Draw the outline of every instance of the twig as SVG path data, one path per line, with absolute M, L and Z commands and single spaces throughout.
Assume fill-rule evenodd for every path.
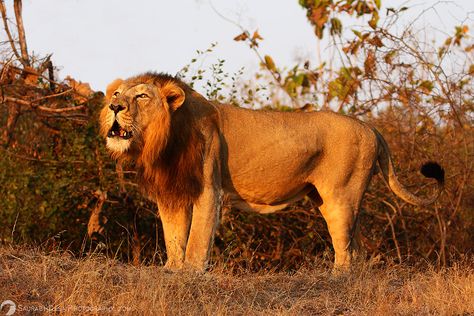
M 397 254 L 398 260 L 399 258 L 399 263 L 402 263 L 402 259 L 400 249 L 396 235 L 395 230 L 393 223 L 393 221 L 389 214 L 386 212 L 385 214 L 387 219 L 388 219 L 391 230 L 393 240 L 396 248 Z M 394 214 L 393 216 L 395 216 Z
M 411 46 L 401 37 L 396 36 L 385 30 L 381 29 L 380 28 L 380 32 L 385 36 L 389 38 L 394 41 L 398 41 L 403 44 L 405 48 L 409 50 L 412 54 L 415 57 L 426 67 L 433 76 L 435 80 L 438 84 L 442 92 L 445 97 L 449 102 L 448 103 L 454 115 L 456 121 L 461 129 L 465 129 L 464 125 L 457 111 L 449 86 L 444 85 L 439 75 L 438 71 L 442 73 L 446 77 L 447 77 L 442 68 L 431 63 L 426 61 L 424 57 L 421 53 Z M 435 66 L 437 71 L 434 70 L 433 70 L 432 66 Z
M 36 100 L 32 101 L 28 101 L 17 98 L 7 96 L 3 96 L 3 101 L 16 103 L 22 105 L 29 106 L 35 109 L 50 113 L 61 113 L 73 111 L 78 111 L 86 109 L 85 105 L 67 107 L 63 108 L 51 108 L 39 105 L 35 105 Z M 55 97 L 64 93 L 59 93 L 59 94 L 51 96 L 51 97 Z M 46 98 L 47 97 L 39 99 L 37 100 L 42 100 Z
M 217 10 L 210 0 L 210 5 L 212 9 L 219 17 L 228 22 L 238 27 L 241 31 L 247 35 L 247 39 L 251 42 L 250 48 L 254 51 L 261 63 L 270 73 L 275 82 L 290 98 L 292 102 L 295 107 L 300 107 L 297 99 L 292 96 L 285 88 L 273 70 L 270 69 L 264 59 L 260 54 L 255 45 L 253 45 L 249 31 L 241 25 L 225 16 Z
M 439 212 L 439 208 L 435 206 L 436 219 L 437 217 L 439 232 L 440 230 L 440 246 L 439 244 L 440 252 L 438 258 L 438 264 L 440 268 L 441 264 L 444 268 L 446 265 L 446 225 Z
M 13 237 L 14 239 L 14 234 L 15 232 L 18 219 L 19 215 L 19 212 L 17 212 L 17 213 L 14 224 L 12 229 L 11 236 L 11 240 L 12 244 L 14 240 Z

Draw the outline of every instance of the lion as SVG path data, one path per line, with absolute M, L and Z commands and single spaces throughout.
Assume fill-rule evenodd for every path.
M 219 220 L 223 200 L 227 201 L 236 209 L 270 213 L 283 209 L 292 203 L 307 196 L 312 199 L 326 221 L 335 253 L 334 269 L 348 269 L 358 248 L 356 229 L 360 204 L 372 176 L 380 170 L 390 189 L 403 200 L 414 205 L 427 205 L 434 202 L 443 190 L 444 170 L 437 162 L 428 162 L 421 167 L 421 174 L 437 181 L 438 191 L 430 198 L 423 198 L 410 193 L 398 180 L 387 143 L 376 129 L 357 119 L 328 111 L 312 112 L 284 112 L 246 109 L 209 101 L 178 78 L 169 75 L 149 72 L 125 80 L 117 79 L 107 87 L 104 106 L 100 115 L 101 134 L 106 138 L 106 146 L 115 159 L 133 162 L 137 172 L 139 186 L 149 198 L 157 203 L 163 227 L 167 254 L 166 268 L 170 270 L 191 269 L 203 272 L 207 267 L 214 236 Z

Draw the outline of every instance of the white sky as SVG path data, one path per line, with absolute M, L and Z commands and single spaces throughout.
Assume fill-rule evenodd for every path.
M 41 55 L 53 52 L 53 63 L 61 67 L 60 76 L 70 75 L 79 80 L 90 83 L 93 89 L 103 91 L 108 83 L 118 77 L 126 77 L 149 70 L 168 72 L 174 74 L 195 57 L 197 48 L 204 51 L 213 41 L 219 44 L 207 62 L 212 63 L 218 58 L 225 60 L 225 70 L 232 73 L 244 65 L 247 73 L 254 71 L 258 64 L 257 57 L 244 43 L 232 41 L 241 29 L 217 16 L 208 0 L 127 0 L 23 0 L 23 14 L 29 50 Z M 212 0 L 213 5 L 219 12 L 252 31 L 257 28 L 264 39 L 260 49 L 263 54 L 270 54 L 280 66 L 291 66 L 297 56 L 315 59 L 317 42 L 312 28 L 307 21 L 304 10 L 299 6 L 297 0 Z M 474 0 L 455 0 L 448 4 L 440 3 L 436 12 L 431 9 L 419 23 L 437 27 L 442 31 L 451 32 L 468 14 L 474 19 Z M 404 3 L 411 8 L 409 13 L 413 16 L 439 1 L 416 1 L 382 0 L 383 7 L 398 7 Z M 468 24 L 473 28 L 472 19 Z

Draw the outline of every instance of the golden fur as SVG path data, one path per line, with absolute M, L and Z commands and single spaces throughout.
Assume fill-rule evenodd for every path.
M 138 172 L 139 185 L 158 205 L 163 226 L 168 256 L 167 269 L 179 269 L 186 266 L 202 271 L 206 267 L 223 198 L 229 201 L 236 208 L 268 213 L 283 209 L 291 203 L 307 195 L 317 203 L 327 223 L 335 251 L 335 266 L 342 269 L 349 266 L 353 251 L 357 249 L 356 223 L 361 200 L 372 176 L 379 168 L 392 191 L 407 202 L 418 205 L 425 205 L 434 201 L 441 191 L 444 179 L 444 170 L 436 163 L 425 164 L 421 170 L 424 175 L 437 180 L 439 187 L 438 194 L 430 199 L 423 199 L 412 194 L 398 182 L 387 145 L 380 133 L 363 122 L 330 112 L 300 113 L 287 113 L 249 110 L 209 102 L 178 79 L 163 74 L 147 73 L 124 80 L 117 80 L 109 85 L 100 119 L 102 133 L 107 139 L 107 146 L 115 158 L 134 161 Z
M 144 83 L 150 83 L 160 87 L 161 96 L 153 105 L 164 107 L 165 111 L 157 112 L 151 123 L 147 127 L 143 135 L 137 135 L 140 139 L 132 150 L 117 154 L 112 151 L 116 158 L 135 161 L 138 171 L 141 184 L 145 193 L 153 199 L 167 205 L 175 207 L 182 207 L 191 205 L 200 194 L 202 190 L 202 160 L 204 141 L 188 108 L 185 104 L 184 95 L 180 94 L 174 80 L 165 76 L 156 76 L 152 74 L 147 74 L 127 80 L 133 84 Z M 117 79 L 108 86 L 106 96 L 106 104 L 110 102 L 113 93 L 119 86 L 123 84 L 123 80 Z M 101 114 L 101 121 L 104 122 L 106 117 L 111 111 L 105 106 Z M 102 133 L 105 137 L 110 127 L 102 123 Z M 140 152 L 136 157 L 132 157 L 136 152 Z M 180 110 L 175 110 L 184 105 Z M 183 85 L 184 90 L 188 88 Z

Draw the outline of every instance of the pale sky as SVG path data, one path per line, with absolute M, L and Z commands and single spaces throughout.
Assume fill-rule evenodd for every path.
M 209 0 L 180 0 L 176 1 L 154 0 L 23 0 L 23 15 L 30 52 L 42 55 L 53 53 L 53 62 L 60 67 L 61 78 L 69 75 L 84 82 L 89 82 L 93 89 L 103 91 L 108 83 L 118 77 L 127 77 L 149 70 L 166 72 L 174 74 L 195 57 L 197 49 L 204 50 L 214 42 L 219 43 L 215 50 L 207 59 L 204 67 L 220 58 L 225 60 L 225 71 L 232 73 L 244 65 L 247 75 L 256 70 L 258 60 L 254 53 L 242 42 L 236 42 L 232 39 L 241 32 L 239 28 L 223 19 L 213 10 Z M 299 56 L 315 61 L 317 41 L 312 28 L 307 21 L 304 10 L 299 6 L 297 0 L 211 0 L 214 7 L 222 14 L 252 31 L 257 29 L 264 39 L 260 48 L 262 54 L 270 54 L 279 66 L 291 66 Z M 467 24 L 473 29 L 474 0 L 456 0 L 449 3 L 439 3 L 437 11 L 430 10 L 420 22 L 449 32 L 470 14 L 471 21 Z M 429 7 L 439 1 L 416 1 L 382 0 L 382 5 L 397 7 L 404 4 L 411 8 L 407 18 L 415 16 L 424 8 Z M 321 42 L 322 49 L 328 44 Z

